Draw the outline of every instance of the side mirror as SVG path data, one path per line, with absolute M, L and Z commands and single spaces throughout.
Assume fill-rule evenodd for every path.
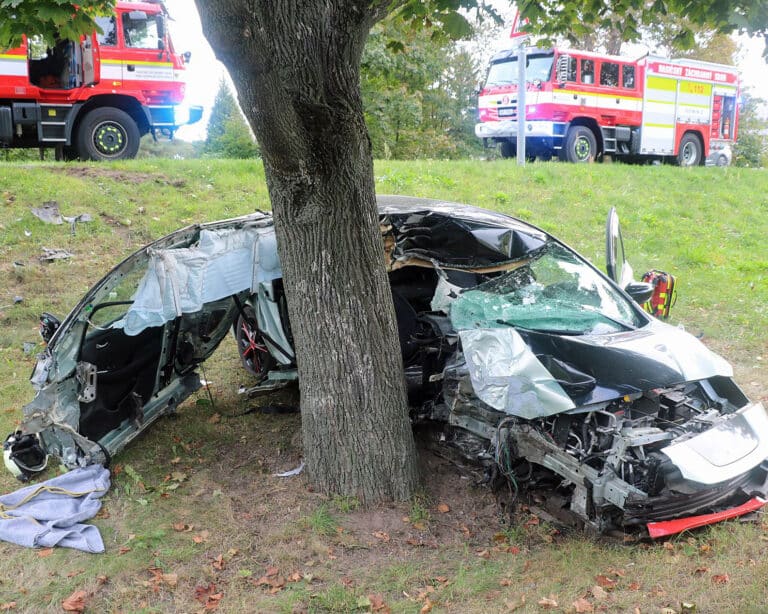
M 40 317 L 40 323 L 39 332 L 43 340 L 48 343 L 60 326 L 61 324 L 60 320 L 51 314 L 46 312 L 43 312 Z
M 185 64 L 189 64 L 190 62 L 191 55 L 191 51 L 187 51 L 182 54 Z
M 128 14 L 129 19 L 133 21 L 146 21 L 148 18 L 147 13 L 144 11 L 135 10 L 137 11 L 130 11 Z
M 633 281 L 624 288 L 633 300 L 639 304 L 642 305 L 649 301 L 654 291 L 654 287 L 651 283 Z

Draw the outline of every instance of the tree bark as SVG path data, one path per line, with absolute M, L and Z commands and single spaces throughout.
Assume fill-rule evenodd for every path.
M 383 261 L 383 246 L 376 209 L 371 146 L 364 120 L 359 85 L 360 57 L 370 28 L 384 10 L 365 0 L 281 0 L 277 2 L 238 0 L 196 0 L 206 36 L 234 80 L 242 108 L 261 146 L 273 212 L 299 371 L 304 451 L 309 480 L 319 491 L 355 496 L 365 503 L 410 497 L 417 484 L 415 449 L 408 416 L 403 373 L 391 294 Z

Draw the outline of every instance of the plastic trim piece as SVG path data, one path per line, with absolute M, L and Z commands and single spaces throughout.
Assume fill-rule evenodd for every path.
M 742 505 L 715 513 L 693 516 L 674 520 L 648 523 L 647 528 L 651 538 L 656 539 L 680 533 L 687 530 L 709 525 L 725 520 L 738 517 L 759 509 L 768 501 L 759 497 L 754 497 Z

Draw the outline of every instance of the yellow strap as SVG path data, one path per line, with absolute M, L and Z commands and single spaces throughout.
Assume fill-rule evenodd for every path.
M 41 485 L 26 495 L 22 500 L 15 504 L 11 505 L 6 505 L 0 504 L 0 518 L 5 519 L 11 519 L 15 517 L 5 512 L 14 510 L 24 505 L 36 497 L 44 492 L 48 492 L 52 494 L 56 494 L 65 495 L 73 497 L 80 497 L 95 492 L 100 492 L 105 489 L 95 489 L 82 492 L 71 491 L 57 486 Z

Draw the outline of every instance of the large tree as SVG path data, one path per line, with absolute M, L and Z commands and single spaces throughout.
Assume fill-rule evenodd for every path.
M 415 27 L 439 23 L 445 32 L 468 33 L 469 25 L 459 8 L 477 8 L 484 0 L 196 0 L 208 39 L 233 76 L 243 109 L 260 143 L 273 210 L 299 366 L 305 456 L 311 481 L 322 491 L 356 495 L 366 502 L 410 496 L 417 482 L 414 446 L 408 421 L 401 361 L 375 203 L 371 146 L 364 120 L 359 81 L 362 50 L 372 25 L 394 11 Z M 521 0 L 522 11 L 539 31 L 559 33 L 589 20 L 607 25 L 605 11 L 624 14 L 637 9 L 640 21 L 652 21 L 654 10 L 685 13 L 695 22 L 706 21 L 721 29 L 744 27 L 753 33 L 765 30 L 768 5 L 762 0 L 717 1 L 657 0 L 650 5 L 644 0 L 625 0 L 615 3 L 587 0 L 564 4 L 558 0 Z M 0 24 L 34 18 L 29 6 L 36 8 L 35 31 L 45 33 L 54 27 L 41 10 L 76 11 L 75 3 L 59 0 L 28 2 L 0 0 Z M 16 29 L 0 27 L 0 44 L 13 41 Z M 80 8 L 103 4 L 93 0 L 76 0 Z M 632 35 L 632 20 L 625 33 Z

